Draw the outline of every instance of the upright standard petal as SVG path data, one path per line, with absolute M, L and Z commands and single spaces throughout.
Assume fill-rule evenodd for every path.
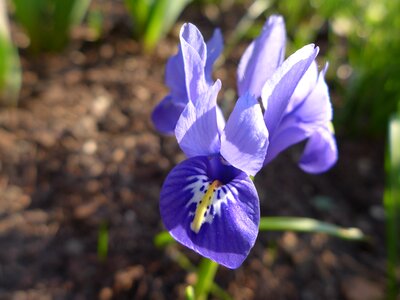
M 283 63 L 276 71 L 270 79 L 264 84 L 262 91 L 262 102 L 265 109 L 264 118 L 269 132 L 272 137 L 275 130 L 279 125 L 283 117 L 293 93 L 300 80 L 311 64 L 314 60 L 318 53 L 318 47 L 315 48 L 313 44 L 310 44 L 297 51 L 288 58 Z
M 189 23 L 185 23 L 181 29 L 180 37 L 185 77 L 186 88 L 188 96 L 188 99 L 194 103 L 198 97 L 208 89 L 208 85 L 205 76 L 205 70 L 207 55 L 207 49 L 203 37 L 197 27 Z
M 219 153 L 220 145 L 220 135 L 219 126 L 217 118 L 217 106 L 216 102 L 218 93 L 221 87 L 221 83 L 218 79 L 213 86 L 206 92 L 200 95 L 193 105 L 190 100 L 180 116 L 175 129 L 175 135 L 180 146 L 184 153 L 189 157 L 204 155 L 211 155 Z
M 220 55 L 223 49 L 223 39 L 220 29 L 215 29 L 213 35 L 206 45 L 207 47 L 207 56 L 205 68 L 205 74 L 207 82 L 211 85 L 213 83 L 212 76 L 213 66 L 215 62 Z
M 170 96 L 172 101 L 176 103 L 180 103 L 185 104 L 188 102 L 188 96 L 186 88 L 185 73 L 184 69 L 182 52 L 180 47 L 177 54 L 169 58 L 166 65 L 165 76 L 165 82 L 170 90 Z M 174 124 L 176 124 L 176 119 Z
M 321 173 L 326 171 L 332 167 L 336 163 L 338 156 L 338 152 L 336 143 L 335 138 L 332 132 L 328 126 L 324 127 L 320 127 L 308 140 L 302 156 L 299 163 L 300 168 L 309 173 Z
M 250 44 L 244 53 L 240 61 L 237 73 L 237 81 L 239 97 L 248 91 L 257 98 L 261 95 L 261 91 L 264 84 L 272 75 L 277 68 L 282 64 L 285 54 L 286 34 L 284 21 L 281 16 L 273 15 L 266 22 L 259 37 Z
M 164 225 L 173 237 L 179 242 L 203 256 L 229 268 L 236 268 L 240 266 L 253 246 L 257 237 L 260 214 L 259 207 L 259 200 L 253 183 L 246 174 L 230 166 L 226 166 L 218 162 L 212 162 L 208 157 L 195 157 L 184 161 L 175 167 L 169 174 L 163 185 L 160 196 L 160 211 Z M 224 174 L 224 181 L 213 176 L 218 173 Z M 220 168 L 217 172 L 212 168 Z M 226 177 L 228 173 L 232 177 Z
M 220 152 L 224 159 L 232 165 L 248 174 L 253 176 L 262 168 L 268 145 L 268 132 L 263 119 L 261 107 L 255 98 L 247 92 L 238 100 L 233 111 L 230 116 L 221 137 L 221 148 Z
M 170 90 L 170 94 L 159 103 L 155 108 L 152 115 L 152 120 L 157 130 L 165 134 L 173 134 L 176 124 L 181 113 L 190 99 L 193 102 L 198 98 L 199 94 L 203 93 L 213 84 L 212 77 L 212 70 L 213 64 L 220 54 L 222 50 L 222 36 L 219 30 L 216 29 L 211 39 L 205 44 L 202 35 L 193 24 L 186 24 L 182 27 L 180 36 L 181 44 L 177 54 L 169 58 L 166 67 L 165 81 Z M 221 124 L 224 124 L 223 119 Z
M 162 133 L 170 135 L 174 134 L 175 130 L 176 123 L 185 107 L 185 104 L 176 101 L 169 95 L 163 99 L 154 109 L 151 116 L 152 121 L 157 130 Z

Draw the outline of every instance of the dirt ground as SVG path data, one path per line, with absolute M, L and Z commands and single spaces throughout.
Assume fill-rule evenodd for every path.
M 162 137 L 154 130 L 149 117 L 153 107 L 167 92 L 163 82 L 165 60 L 176 51 L 177 36 L 173 33 L 160 43 L 153 55 L 143 55 L 138 44 L 132 40 L 126 17 L 118 20 L 118 9 L 110 29 L 100 41 L 91 42 L 77 36 L 63 53 L 31 57 L 26 50 L 21 50 L 23 69 L 23 87 L 18 108 L 1 108 L 0 116 L 0 299 L 182 299 L 185 286 L 194 278 L 177 265 L 171 252 L 154 246 L 153 237 L 163 229 L 158 209 L 158 197 L 163 180 L 173 166 L 184 158 L 173 138 Z M 258 174 L 255 181 L 259 192 L 262 215 L 302 216 L 315 218 L 348 227 L 358 227 L 371 237 L 369 242 L 350 242 L 320 234 L 302 234 L 271 232 L 261 232 L 255 246 L 242 267 L 233 271 L 220 267 L 215 281 L 235 299 L 382 299 L 384 291 L 385 258 L 384 217 L 382 205 L 384 144 L 382 140 L 357 140 L 338 136 L 340 156 L 338 164 L 326 174 L 315 176 L 304 174 L 296 165 L 302 146 L 286 151 Z M 225 91 L 234 89 L 234 72 L 241 52 L 237 51 L 215 75 L 222 79 Z M 98 259 L 97 244 L 99 229 L 104 226 L 108 227 L 109 247 L 106 259 Z M 200 18 L 196 24 L 207 34 L 211 33 L 212 26 Z M 198 256 L 178 246 L 195 263 L 199 261 Z M 234 22 L 234 16 L 226 15 L 219 23 Z

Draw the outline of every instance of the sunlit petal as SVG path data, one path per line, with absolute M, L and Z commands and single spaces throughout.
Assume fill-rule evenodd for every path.
M 262 94 L 261 96 L 265 110 L 264 116 L 265 122 L 270 133 L 272 135 L 277 127 L 278 127 L 283 117 L 293 93 L 300 80 L 311 64 L 314 60 L 318 52 L 318 47 L 316 48 L 312 44 L 304 47 L 297 51 L 288 58 L 283 63 L 266 83 L 263 87 Z
M 194 104 L 191 102 L 188 103 L 180 116 L 175 129 L 175 134 L 178 142 L 181 148 L 188 157 L 203 155 L 210 155 L 219 153 L 220 145 L 220 136 L 219 125 L 217 119 L 217 113 L 216 102 L 218 93 L 221 87 L 221 83 L 218 79 L 213 86 L 206 92 L 200 95 Z
M 232 165 L 248 174 L 253 176 L 262 168 L 268 145 L 268 131 L 265 125 L 260 105 L 254 97 L 248 93 L 239 98 L 228 120 L 221 138 L 221 155 Z
M 260 214 L 259 207 L 259 201 L 256 190 L 252 182 L 246 174 L 238 171 L 232 179 L 224 183 L 213 191 L 209 206 L 202 217 L 202 225 L 197 233 L 191 228 L 199 205 L 211 184 L 217 179 L 212 177 L 212 165 L 207 157 L 195 157 L 187 160 L 175 167 L 169 174 L 162 188 L 160 199 L 160 211 L 165 227 L 177 241 L 206 257 L 211 259 L 229 268 L 236 268 L 240 266 L 253 246 L 257 237 Z
M 205 73 L 206 79 L 209 84 L 213 84 L 212 76 L 213 66 L 215 62 L 220 55 L 223 49 L 223 39 L 220 29 L 215 29 L 213 35 L 206 45 L 207 47 L 207 56 L 205 68 Z
M 205 75 L 206 56 L 207 51 L 205 42 L 199 30 L 193 24 L 187 23 L 182 26 L 180 37 L 184 69 L 186 87 L 188 96 L 188 99 L 194 103 L 199 96 L 207 90 L 208 86 L 206 82 Z
M 240 61 L 237 73 L 238 88 L 239 96 L 243 95 L 245 92 L 249 92 L 257 98 L 261 95 L 261 91 L 264 84 L 272 75 L 277 68 L 282 64 L 285 55 L 286 33 L 284 21 L 281 16 L 273 15 L 266 22 L 259 37 L 250 44 L 244 53 Z
M 319 173 L 324 172 L 331 168 L 336 162 L 338 157 L 338 152 L 336 143 L 335 138 L 333 134 L 330 130 L 328 126 L 322 127 L 311 136 L 308 140 L 302 156 L 299 163 L 300 168 L 309 173 Z

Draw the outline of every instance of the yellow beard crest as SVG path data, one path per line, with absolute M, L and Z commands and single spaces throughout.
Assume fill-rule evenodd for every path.
M 204 222 L 205 216 L 206 213 L 212 203 L 212 200 L 215 192 L 218 187 L 222 186 L 221 182 L 217 180 L 214 180 L 209 187 L 207 191 L 200 202 L 199 202 L 195 212 L 195 215 L 193 220 L 190 226 L 192 231 L 196 232 L 197 234 L 200 230 L 200 229 Z

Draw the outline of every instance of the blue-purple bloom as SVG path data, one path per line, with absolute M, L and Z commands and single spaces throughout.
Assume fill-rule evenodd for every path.
M 204 256 L 213 260 L 229 268 L 237 268 L 247 256 L 257 237 L 260 215 L 257 191 L 249 175 L 254 175 L 262 168 L 267 146 L 268 133 L 262 117 L 261 107 L 255 98 L 248 93 L 240 97 L 231 115 L 223 129 L 218 124 L 216 101 L 221 85 L 219 80 L 193 104 L 189 102 L 178 120 L 175 131 L 178 142 L 181 148 L 189 158 L 176 166 L 168 175 L 163 185 L 160 197 L 160 211 L 165 226 L 176 240 Z
M 237 73 L 237 81 L 239 96 L 247 91 L 257 97 L 261 97 L 264 110 L 264 119 L 269 132 L 269 146 L 264 164 L 268 163 L 286 148 L 308 138 L 308 140 L 299 164 L 304 171 L 311 173 L 318 173 L 326 171 L 334 165 L 337 160 L 337 145 L 333 134 L 332 117 L 332 109 L 330 101 L 328 88 L 324 79 L 327 66 L 319 73 L 315 59 L 319 48 L 314 49 L 313 44 L 303 47 L 283 62 L 286 40 L 286 34 L 284 22 L 282 16 L 271 16 L 265 24 L 259 37 L 250 44 L 241 58 Z M 310 56 L 311 51 L 315 52 Z
M 324 79 L 327 66 L 319 74 L 315 60 L 319 49 L 311 44 L 302 48 L 284 60 L 286 36 L 283 19 L 279 16 L 272 16 L 267 21 L 259 37 L 247 48 L 240 61 L 237 77 L 239 98 L 226 124 L 217 103 L 217 96 L 221 86 L 220 81 L 212 82 L 212 65 L 222 50 L 222 39 L 218 30 L 207 44 L 195 25 L 185 24 L 180 33 L 181 44 L 178 53 L 167 62 L 166 81 L 171 93 L 155 108 L 152 117 L 157 129 L 164 133 L 174 133 L 181 148 L 188 158 L 173 169 L 166 178 L 160 196 L 160 211 L 165 226 L 176 240 L 204 256 L 230 268 L 236 268 L 240 266 L 254 244 L 257 236 L 260 216 L 258 195 L 255 186 L 250 178 L 286 148 L 308 138 L 304 152 L 299 164 L 302 169 L 311 173 L 323 172 L 331 167 L 337 159 L 336 143 L 331 128 L 332 110 L 327 86 Z

